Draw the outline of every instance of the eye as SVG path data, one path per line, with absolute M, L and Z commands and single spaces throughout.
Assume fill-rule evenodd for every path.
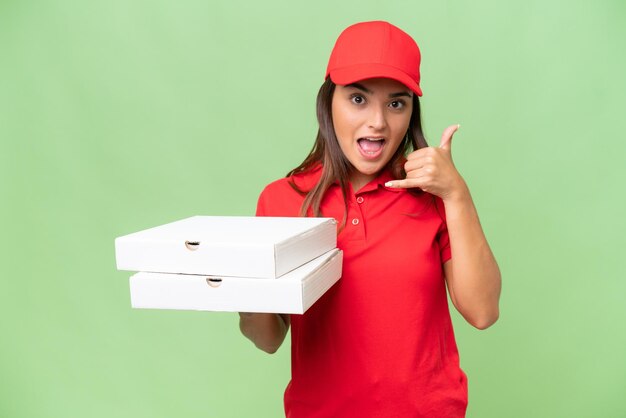
M 389 105 L 392 109 L 397 109 L 397 110 L 401 109 L 405 107 L 405 102 L 402 100 L 394 100 L 396 101 L 392 101 Z
M 362 95 L 358 94 L 354 94 L 350 96 L 350 98 L 351 102 L 358 105 L 362 104 L 365 102 L 365 98 Z

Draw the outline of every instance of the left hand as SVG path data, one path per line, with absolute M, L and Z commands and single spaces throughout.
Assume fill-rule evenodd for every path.
M 416 187 L 439 197 L 444 201 L 456 197 L 464 192 L 467 186 L 452 161 L 451 148 L 452 136 L 458 129 L 460 125 L 452 125 L 444 130 L 439 147 L 428 147 L 419 149 L 409 154 L 405 163 L 406 179 L 387 182 L 386 187 L 409 188 Z

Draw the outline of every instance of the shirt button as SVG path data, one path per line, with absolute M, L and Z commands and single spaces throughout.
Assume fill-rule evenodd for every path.
M 360 196 L 358 198 L 357 196 L 356 202 L 360 204 L 364 202 L 364 198 Z
M 352 224 L 354 225 L 358 225 L 359 223 L 359 219 L 355 218 L 353 219 L 352 220 Z

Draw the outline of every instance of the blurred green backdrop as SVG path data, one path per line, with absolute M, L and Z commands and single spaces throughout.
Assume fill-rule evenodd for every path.
M 282 415 L 282 392 L 289 379 L 289 343 L 272 357 L 257 350 L 239 334 L 237 314 L 135 310 L 129 307 L 128 272 L 115 271 L 113 238 L 192 215 L 252 215 L 261 188 L 298 164 L 309 150 L 315 134 L 314 102 L 334 40 L 344 27 L 361 20 L 388 19 L 414 36 L 423 50 L 423 104 L 426 135 L 437 146 L 442 129 L 452 123 L 463 124 L 452 145 L 455 161 L 471 188 L 488 237 L 501 266 L 504 280 L 500 322 L 486 331 L 475 330 L 454 313 L 457 337 L 470 385 L 469 417 L 626 417 L 626 310 L 623 254 L 625 226 L 624 112 L 626 108 L 626 4 L 622 1 L 326 1 L 301 3 L 286 1 L 31 1 L 1 0 L 0 5 L 0 162 L 2 278 L 0 284 L 0 417 L 277 417 Z

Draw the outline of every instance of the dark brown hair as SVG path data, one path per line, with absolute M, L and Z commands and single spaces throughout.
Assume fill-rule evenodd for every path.
M 335 85 L 328 77 L 320 89 L 317 96 L 316 110 L 319 128 L 315 142 L 311 151 L 302 163 L 288 173 L 287 177 L 308 172 L 321 164 L 323 168 L 321 177 L 317 184 L 310 190 L 303 190 L 297 186 L 292 178 L 290 185 L 301 194 L 306 196 L 300 211 L 300 216 L 306 216 L 310 213 L 316 217 L 323 216 L 320 209 L 322 200 L 326 192 L 336 180 L 341 188 L 345 206 L 344 216 L 341 226 L 345 225 L 348 209 L 348 182 L 350 173 L 354 168 L 344 155 L 339 145 L 335 132 L 332 117 L 332 100 L 335 89 Z M 411 151 L 428 146 L 423 134 L 421 124 L 421 114 L 418 96 L 413 94 L 413 108 L 407 133 L 385 168 L 390 170 L 394 179 L 404 178 L 406 174 L 404 167 L 404 157 Z

